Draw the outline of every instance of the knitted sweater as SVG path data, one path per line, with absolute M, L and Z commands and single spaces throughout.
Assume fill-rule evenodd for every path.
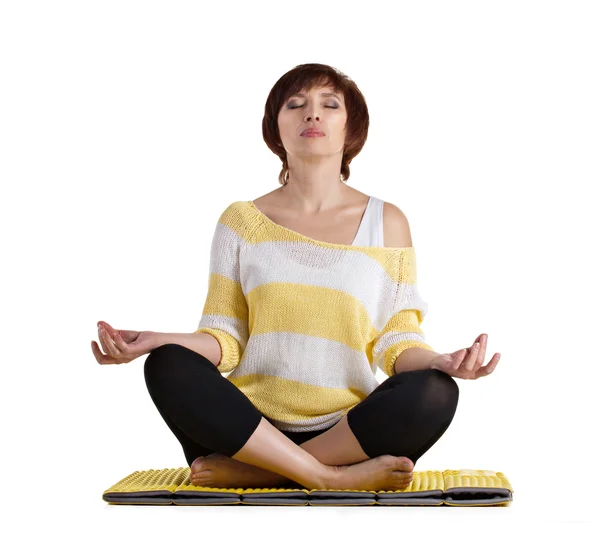
M 217 367 L 253 404 L 279 430 L 295 432 L 322 430 L 332 426 L 351 409 L 367 397 L 379 384 L 375 374 L 378 366 L 387 376 L 393 376 L 395 359 L 406 348 L 419 347 L 431 350 L 420 327 L 428 306 L 416 289 L 416 263 L 414 247 L 355 246 L 318 241 L 273 222 L 250 201 L 238 201 L 229 205 L 220 216 L 212 239 L 207 297 L 197 331 L 213 335 L 221 345 L 222 357 Z

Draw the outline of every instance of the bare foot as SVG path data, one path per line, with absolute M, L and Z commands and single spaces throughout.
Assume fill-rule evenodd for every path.
M 190 466 L 190 481 L 192 485 L 220 488 L 267 488 L 278 487 L 289 484 L 294 485 L 293 481 L 276 473 L 233 459 L 223 454 L 214 453 L 207 456 L 202 456 L 195 459 Z
M 406 457 L 398 457 L 391 455 L 382 455 L 357 464 L 343 466 L 333 466 L 335 473 L 327 488 L 332 489 L 365 490 L 401 490 L 407 488 L 412 481 L 414 464 Z

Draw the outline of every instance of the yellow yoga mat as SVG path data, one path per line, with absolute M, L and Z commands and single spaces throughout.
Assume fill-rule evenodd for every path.
M 365 505 L 420 506 L 448 505 L 453 506 L 508 506 L 513 499 L 513 488 L 503 473 L 490 470 L 465 469 L 437 471 L 413 471 L 413 480 L 406 489 L 393 491 L 286 488 L 220 488 L 196 486 L 190 483 L 190 467 L 137 471 L 119 481 L 103 492 L 102 499 L 110 504 L 181 505 L 214 505 L 237 504 L 262 505 L 308 505 L 361 506 Z

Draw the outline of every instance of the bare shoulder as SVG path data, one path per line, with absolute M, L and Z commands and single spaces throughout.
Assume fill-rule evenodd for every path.
M 403 211 L 393 204 L 384 201 L 383 210 L 384 247 L 412 247 L 412 241 L 408 219 Z

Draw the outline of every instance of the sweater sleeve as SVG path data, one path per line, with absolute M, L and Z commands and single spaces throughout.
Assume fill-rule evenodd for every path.
M 242 240 L 235 228 L 236 220 L 229 218 L 229 214 L 227 209 L 219 219 L 213 237 L 211 246 L 208 290 L 201 318 L 196 332 L 209 334 L 218 340 L 222 353 L 221 361 L 217 366 L 220 373 L 231 372 L 239 364 L 248 340 L 248 308 L 246 299 L 242 290 L 240 275 L 239 253 Z
M 394 375 L 394 364 L 398 356 L 407 348 L 418 347 L 433 351 L 433 347 L 427 344 L 425 334 L 420 327 L 428 310 L 428 306 L 418 292 L 416 281 L 416 261 L 414 249 L 410 249 L 403 252 L 399 259 L 398 278 L 396 285 L 396 295 L 391 315 L 382 330 L 378 333 L 373 348 L 374 363 L 389 377 Z

